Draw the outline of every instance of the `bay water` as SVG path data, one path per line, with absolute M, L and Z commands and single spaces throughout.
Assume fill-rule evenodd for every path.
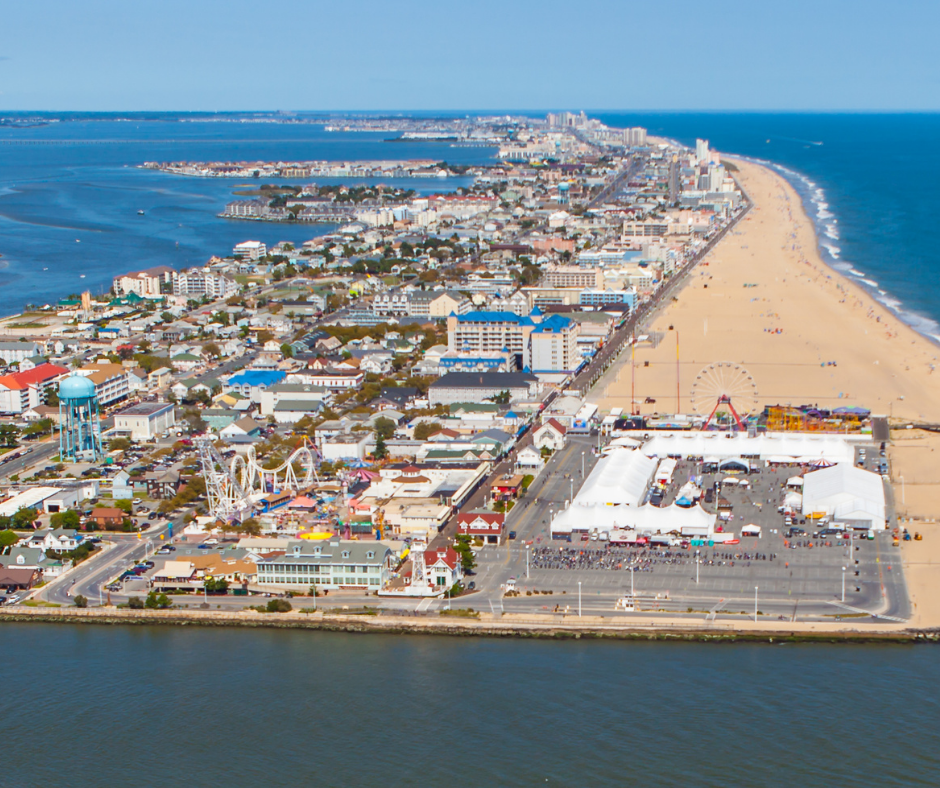
M 92 787 L 109 785 L 276 786 L 592 786 L 743 786 L 936 785 L 940 756 L 939 661 L 935 646 L 768 645 L 520 640 L 322 633 L 305 631 L 3 624 L 0 633 L 5 669 L 0 705 L 7 721 L 1 785 Z

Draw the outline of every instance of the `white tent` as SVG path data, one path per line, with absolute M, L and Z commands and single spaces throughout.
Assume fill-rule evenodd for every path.
M 802 487 L 804 483 L 802 476 L 796 476 L 790 477 L 787 481 L 787 487 Z
M 649 458 L 640 452 L 621 448 L 610 452 L 607 456 L 600 459 L 575 497 L 575 502 L 581 506 L 626 504 L 637 505 L 643 497 L 657 464 L 655 459 Z
M 611 440 L 607 447 L 636 448 L 641 445 L 641 441 L 639 441 L 625 436 Z
M 792 509 L 798 510 L 802 509 L 803 498 L 802 494 L 795 492 L 789 492 L 784 499 L 784 505 Z
M 820 460 L 836 463 L 853 461 L 854 451 L 852 444 L 843 438 L 835 435 L 811 435 L 800 433 L 770 433 L 749 437 L 744 433 L 698 432 L 694 433 L 666 433 L 656 435 L 643 446 L 642 451 L 649 456 L 668 457 L 707 457 L 711 460 L 750 457 L 759 457 L 765 461 L 808 463 Z
M 843 520 L 868 522 L 871 529 L 884 530 L 886 526 L 886 517 L 884 485 L 880 475 L 853 466 L 850 462 L 840 464 L 808 473 L 804 477 L 802 511 L 804 515 L 822 513 Z
M 582 506 L 574 504 L 557 515 L 551 525 L 552 534 L 569 534 L 573 531 L 591 531 L 595 529 L 605 532 L 616 530 L 631 530 L 644 534 L 680 532 L 685 535 L 697 535 L 706 536 L 713 533 L 717 517 L 705 511 L 698 505 L 688 508 L 673 505 L 662 508 L 649 505 L 638 506 L 624 505 L 607 506 L 599 505 Z
M 761 527 L 755 524 L 747 524 L 741 528 L 741 536 L 755 536 L 760 537 L 761 533 Z

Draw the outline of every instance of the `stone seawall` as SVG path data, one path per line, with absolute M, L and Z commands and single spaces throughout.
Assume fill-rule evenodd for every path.
M 115 625 L 147 625 L 241 627 L 258 627 L 366 633 L 565 639 L 595 638 L 601 639 L 695 641 L 708 642 L 798 642 L 911 643 L 940 641 L 940 631 L 905 629 L 892 627 L 801 623 L 781 626 L 779 622 L 720 622 L 720 626 L 687 621 L 634 621 L 593 617 L 556 619 L 551 616 L 530 616 L 481 614 L 477 617 L 377 615 L 327 612 L 270 614 L 251 611 L 135 610 L 112 608 L 20 608 L 0 609 L 0 622 L 21 622 Z

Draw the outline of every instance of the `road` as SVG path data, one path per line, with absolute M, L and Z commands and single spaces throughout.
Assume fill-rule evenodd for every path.
M 160 525 L 142 534 L 140 538 L 133 534 L 108 534 L 104 537 L 110 544 L 67 573 L 34 592 L 31 599 L 65 605 L 73 605 L 75 596 L 84 595 L 92 606 L 108 600 L 108 593 L 103 587 L 133 563 L 153 553 L 161 542 L 161 535 L 166 536 L 168 529 L 165 525 Z M 174 525 L 174 529 L 181 527 L 179 522 Z
M 0 475 L 7 477 L 14 475 L 23 476 L 23 471 L 35 465 L 44 465 L 47 460 L 59 452 L 59 440 L 48 440 L 48 441 L 32 443 L 30 453 L 12 460 L 0 466 Z

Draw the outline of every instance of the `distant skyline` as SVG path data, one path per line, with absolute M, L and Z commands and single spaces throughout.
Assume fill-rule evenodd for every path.
M 824 2 L 801 0 L 775 4 L 736 0 L 714 5 L 684 0 L 640 4 L 631 0 L 532 1 L 360 0 L 353 3 L 287 0 L 272 4 L 243 0 L 100 0 L 29 3 L 0 0 L 0 110 L 167 111 L 310 110 L 527 110 L 561 108 L 601 110 L 940 110 L 940 63 L 933 53 L 940 26 L 940 4 L 916 0 L 888 5 L 867 0 Z

